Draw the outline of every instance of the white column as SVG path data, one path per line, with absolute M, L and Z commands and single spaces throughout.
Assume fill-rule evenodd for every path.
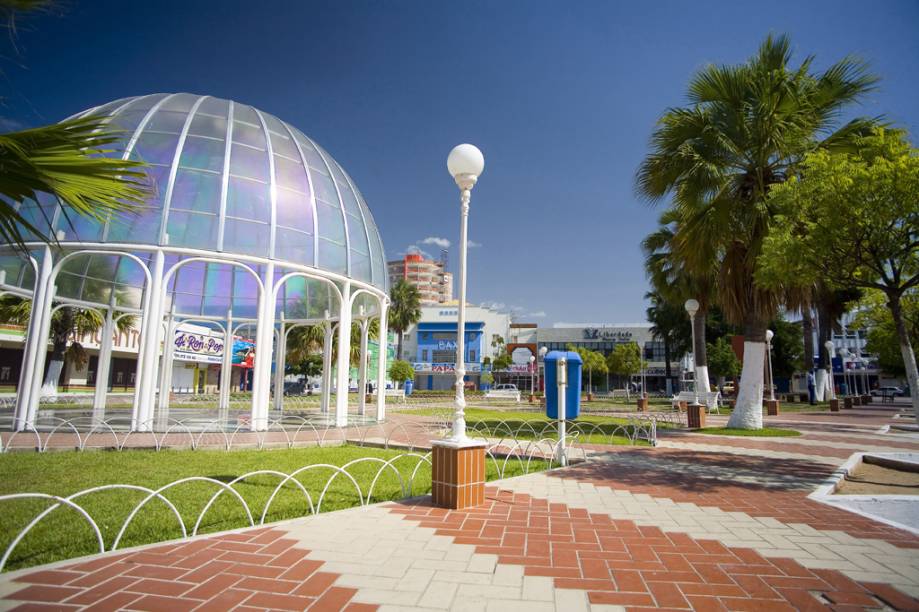
M 165 259 L 163 252 L 158 250 L 154 254 L 150 285 L 147 289 L 150 297 L 142 323 L 140 344 L 138 354 L 137 376 L 135 397 L 132 418 L 132 431 L 146 431 L 151 427 L 150 419 L 153 413 L 153 404 L 156 391 L 156 380 L 162 330 L 162 315 L 165 297 L 164 275 Z
M 227 314 L 226 327 L 224 337 L 224 345 L 221 366 L 221 372 L 218 407 L 218 419 L 222 426 L 225 425 L 228 414 L 229 403 L 232 380 L 232 367 L 233 331 L 232 310 L 230 309 Z
M 336 408 L 335 424 L 339 427 L 347 426 L 348 415 L 350 352 L 351 318 L 350 281 L 346 281 L 343 285 L 340 306 L 338 328 L 337 381 Z
M 330 404 L 332 372 L 332 349 L 333 327 L 331 321 L 328 320 L 328 312 L 326 318 L 323 324 L 324 333 L 323 348 L 323 358 L 320 407 L 320 413 L 329 414 Z
M 114 297 L 107 311 L 101 334 L 101 343 L 98 358 L 93 404 L 93 424 L 97 424 L 104 420 L 109 380 L 110 366 L 114 332 Z
M 266 266 L 263 290 L 259 300 L 259 313 L 256 332 L 256 350 L 254 362 L 251 427 L 253 431 L 266 430 L 268 425 L 268 415 L 270 400 L 270 376 L 272 356 L 275 308 L 274 293 L 274 262 L 269 262 Z
M 35 280 L 32 303 L 24 347 L 22 364 L 17 391 L 14 426 L 17 432 L 34 425 L 34 418 L 29 421 L 30 403 L 34 380 L 41 378 L 43 372 L 40 368 L 36 374 L 36 366 L 41 355 L 41 368 L 44 364 L 44 356 L 47 351 L 47 335 L 41 337 L 42 315 L 47 310 L 46 301 L 50 301 L 48 295 L 50 278 L 53 268 L 53 260 L 50 247 L 46 246 L 43 251 L 39 272 Z
M 358 412 L 361 416 L 365 415 L 366 406 L 368 357 L 369 323 L 369 319 L 361 319 L 360 326 L 360 362 L 359 367 L 358 398 Z
M 465 310 L 466 288 L 467 244 L 467 230 L 471 191 L 471 186 L 461 188 L 461 216 L 460 239 L 459 297 L 457 327 L 457 345 L 455 369 L 456 378 L 455 387 L 455 408 L 453 424 L 453 441 L 459 443 L 467 439 L 465 430 L 466 426 L 464 409 L 466 405 L 464 394 L 465 360 Z
M 274 399 L 274 408 L 279 411 L 283 410 L 284 382 L 284 374 L 286 358 L 286 326 L 284 314 L 282 310 L 280 318 L 280 325 L 278 333 L 275 355 Z
M 157 405 L 157 412 L 155 416 L 155 422 L 158 429 L 162 431 L 168 427 L 171 387 L 174 359 L 174 341 L 177 325 L 174 318 L 174 306 L 168 317 L 165 328 L 166 330 L 161 359 L 161 367 L 159 383 L 159 395 Z
M 381 298 L 378 340 L 378 361 L 376 409 L 377 413 L 376 417 L 378 422 L 385 420 L 385 395 L 388 342 L 388 303 Z

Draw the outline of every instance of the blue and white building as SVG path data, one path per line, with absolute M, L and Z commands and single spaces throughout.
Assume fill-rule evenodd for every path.
M 456 361 L 458 304 L 454 302 L 422 307 L 421 321 L 404 333 L 402 359 L 413 363 L 415 370 L 415 388 L 422 390 L 448 390 L 453 388 L 455 381 L 455 365 Z M 484 358 L 493 358 L 496 353 L 502 352 L 508 336 L 510 321 L 510 315 L 483 307 L 467 305 L 466 312 L 464 357 L 467 383 L 478 387 Z

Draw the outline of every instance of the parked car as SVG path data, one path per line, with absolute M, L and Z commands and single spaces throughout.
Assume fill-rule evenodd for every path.
M 902 388 L 894 386 L 886 386 L 871 390 L 870 394 L 873 396 L 904 396 L 904 391 Z
M 499 391 L 518 391 L 517 385 L 513 384 L 500 384 L 492 387 L 492 390 Z

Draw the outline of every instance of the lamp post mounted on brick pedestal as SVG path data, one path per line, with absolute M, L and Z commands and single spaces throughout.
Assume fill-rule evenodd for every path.
M 466 437 L 464 383 L 465 373 L 465 317 L 466 295 L 467 235 L 468 218 L 472 189 L 484 168 L 484 158 L 480 150 L 471 144 L 460 144 L 450 152 L 447 162 L 448 169 L 460 190 L 461 217 L 459 255 L 459 285 L 455 375 L 455 407 L 451 438 L 433 441 L 432 494 L 435 505 L 456 509 L 482 504 L 484 500 L 485 460 L 485 442 L 472 440 Z

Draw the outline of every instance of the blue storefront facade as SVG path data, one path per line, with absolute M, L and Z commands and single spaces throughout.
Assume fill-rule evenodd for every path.
M 417 326 L 417 347 L 414 366 L 416 372 L 415 389 L 436 390 L 452 389 L 455 381 L 455 370 L 457 339 L 457 324 L 453 322 L 420 322 Z M 482 369 L 482 362 L 486 348 L 484 340 L 484 322 L 466 322 L 465 327 L 465 339 L 464 354 L 466 365 L 466 381 L 477 387 Z

